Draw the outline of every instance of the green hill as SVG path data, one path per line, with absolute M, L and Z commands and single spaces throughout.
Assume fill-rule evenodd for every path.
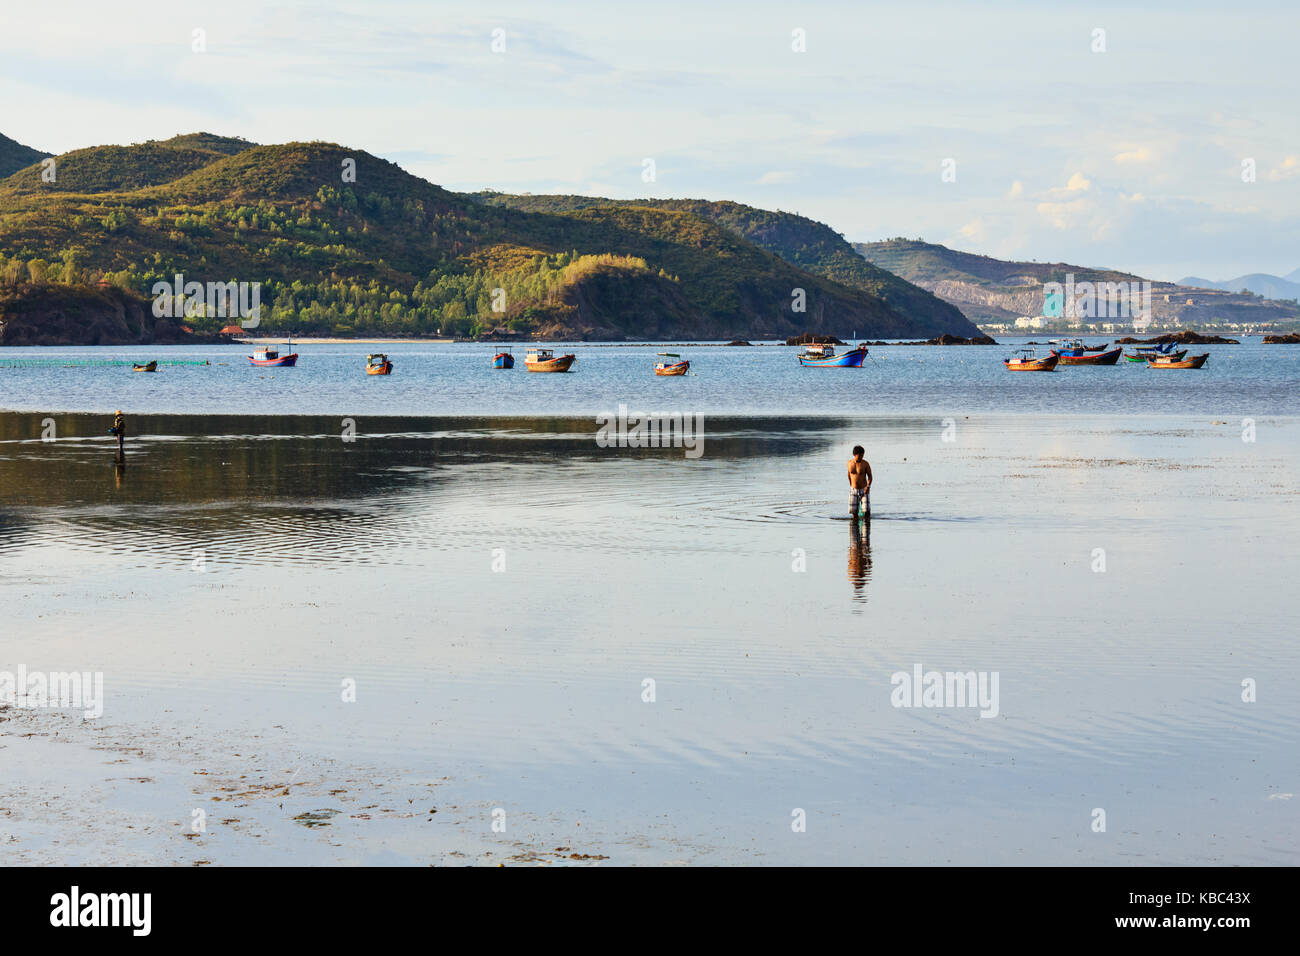
M 50 155 L 23 145 L 5 136 L 0 133 L 0 178 L 7 177 L 17 171 L 40 161 Z
M 908 334 L 921 337 L 946 333 L 967 336 L 979 333 L 960 310 L 924 289 L 864 259 L 845 238 L 823 223 L 791 213 L 769 211 L 733 202 L 690 199 L 644 199 L 621 201 L 574 195 L 518 195 L 488 191 L 472 194 L 480 202 L 535 212 L 558 213 L 605 207 L 638 206 L 685 212 L 714 223 L 806 271 L 869 294 L 882 300 L 910 322 Z
M 111 284 L 147 300 L 158 281 L 260 282 L 263 331 L 305 334 L 476 335 L 496 329 L 549 337 L 644 338 L 784 337 L 805 331 L 884 338 L 969 330 L 962 324 L 937 325 L 907 313 L 894 279 L 894 300 L 799 268 L 700 207 L 652 208 L 630 204 L 531 212 L 452 193 L 365 152 L 323 142 L 261 146 L 205 133 L 140 144 L 78 150 L 56 158 L 57 182 L 44 183 L 33 166 L 0 181 L 0 309 L 41 286 Z M 200 333 L 230 324 L 228 316 L 198 312 L 184 322 Z M 806 310 L 795 311 L 800 289 Z
M 170 182 L 209 165 L 221 158 L 222 154 L 211 150 L 169 146 L 158 143 L 147 143 L 129 147 L 107 146 L 74 151 L 55 158 L 53 182 L 42 179 L 43 168 L 39 164 L 27 167 L 0 183 L 0 189 L 13 193 L 56 192 L 88 194 L 130 191 L 148 186 Z

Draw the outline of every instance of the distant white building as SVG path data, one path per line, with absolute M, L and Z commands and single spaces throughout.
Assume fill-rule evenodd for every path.
M 1043 316 L 1026 316 L 1015 319 L 1015 328 L 1032 329 L 1039 329 L 1043 328 Z

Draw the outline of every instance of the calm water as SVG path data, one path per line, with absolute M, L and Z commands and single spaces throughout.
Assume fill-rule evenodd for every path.
M 1300 863 L 1294 795 L 1300 718 L 1293 584 L 1299 569 L 1300 420 L 1259 413 L 1255 442 L 1242 442 L 1240 418 L 961 414 L 948 442 L 935 415 L 709 418 L 704 456 L 595 447 L 591 418 L 361 418 L 356 442 L 341 441 L 337 416 L 139 416 L 126 465 L 115 467 L 100 416 L 59 415 L 57 442 L 40 442 L 42 414 L 0 414 L 0 597 L 6 610 L 0 668 L 103 670 L 106 713 L 95 723 L 0 722 L 0 843 L 18 861 L 406 862 L 529 861 L 562 846 L 617 862 L 1055 863 Z M 1000 713 L 891 707 L 891 674 L 925 668 L 1000 673 Z M 854 441 L 866 444 L 877 478 L 869 530 L 844 520 L 843 460 Z M 484 374 L 509 389 L 589 388 L 583 377 Z M 790 350 L 701 350 L 701 365 L 774 363 Z M 411 356 L 390 381 L 335 381 L 335 395 L 414 387 Z M 925 373 L 966 374 L 979 352 L 926 350 Z M 641 350 L 591 350 L 590 369 L 646 366 Z M 1194 374 L 1103 369 L 1117 383 L 1168 375 L 1207 396 Z M 247 379 L 254 394 L 274 386 L 245 367 L 190 373 Z M 208 835 L 185 840 L 191 807 L 212 807 Z M 471 367 L 463 349 L 413 350 L 430 362 Z M 1074 370 L 1014 388 L 1079 390 Z M 140 384 L 126 372 L 121 387 L 172 389 L 170 373 Z M 493 808 L 511 815 L 507 835 L 490 830 Z M 1108 832 L 1090 831 L 1093 808 L 1106 809 Z M 1258 702 L 1241 701 L 1242 680 L 1258 680 Z M 322 401 L 297 377 L 294 402 Z M 340 681 L 356 681 L 357 702 L 341 703 Z M 791 832 L 793 809 L 807 812 L 807 833 Z M 304 827 L 302 813 L 325 814 L 329 826 Z M 297 372 L 325 375 L 323 358 Z
M 573 372 L 563 375 L 533 375 L 522 370 L 523 347 L 514 348 L 519 366 L 509 372 L 490 369 L 492 345 L 300 345 L 300 364 L 294 369 L 259 369 L 247 363 L 248 347 L 156 348 L 0 348 L 0 361 L 22 359 L 208 360 L 212 366 L 164 366 L 155 374 L 135 374 L 125 367 L 0 368 L 0 409 L 53 412 L 71 411 L 226 414 L 450 415 L 593 414 L 624 404 L 646 411 L 689 410 L 717 414 L 871 414 L 885 412 L 971 413 L 996 411 L 1122 414 L 1201 414 L 1251 416 L 1300 413 L 1300 347 L 1263 345 L 1255 338 L 1240 346 L 1192 346 L 1190 353 L 1211 352 L 1206 368 L 1196 371 L 1152 371 L 1139 364 L 1061 369 L 1051 374 L 1012 374 L 1000 364 L 1023 338 L 993 347 L 876 347 L 862 370 L 800 368 L 794 347 L 759 347 L 555 345 L 579 356 Z M 651 374 L 655 351 L 679 351 L 692 361 L 691 376 L 659 379 Z M 369 377 L 363 371 L 366 352 L 385 349 L 396 365 L 392 377 Z

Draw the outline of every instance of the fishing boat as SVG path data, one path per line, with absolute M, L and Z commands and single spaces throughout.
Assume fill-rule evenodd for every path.
M 376 353 L 367 356 L 366 374 L 371 375 L 388 375 L 392 373 L 393 368 L 393 364 L 384 353 Z
M 493 361 L 493 369 L 512 369 L 514 366 L 514 357 L 512 353 L 508 351 L 502 351 L 495 355 Z
M 1127 353 L 1123 356 L 1127 362 L 1144 363 L 1151 359 L 1168 358 L 1175 360 L 1181 360 L 1186 356 L 1188 349 L 1183 349 L 1176 352 L 1165 350 L 1138 349 L 1133 353 Z
M 690 366 L 689 360 L 683 360 L 677 353 L 658 353 L 658 360 L 654 367 L 655 374 L 659 376 L 678 376 L 685 375 Z
M 154 360 L 143 364 L 135 363 L 132 367 L 132 372 L 156 372 L 158 363 Z
M 1042 371 L 1049 372 L 1055 370 L 1059 361 L 1059 357 L 1054 351 L 1045 357 L 1038 357 L 1032 346 L 1019 350 L 1020 355 L 1003 360 L 1007 369 L 1013 371 Z
M 1063 357 L 1081 355 L 1105 351 L 1105 344 L 1098 346 L 1088 346 L 1080 339 L 1076 338 L 1060 343 L 1054 341 L 1048 344 L 1056 346 L 1053 350 Z
M 1116 365 L 1123 351 L 1121 346 L 1106 352 L 1092 351 L 1077 341 L 1057 349 L 1053 349 L 1051 353 L 1058 357 L 1060 366 L 1074 365 Z
M 568 372 L 576 357 L 573 353 L 555 357 L 552 350 L 543 348 L 529 348 L 525 358 L 525 366 L 528 372 Z
M 1188 359 L 1176 358 L 1172 356 L 1164 356 L 1151 359 L 1147 363 L 1147 368 L 1190 369 L 1200 369 L 1206 362 L 1210 353 L 1205 353 Z
M 255 366 L 280 367 L 294 367 L 299 356 L 292 351 L 291 337 L 288 343 L 289 354 L 281 355 L 277 347 L 270 345 L 264 345 L 255 350 L 254 355 L 249 357 L 250 362 Z
M 798 357 L 800 366 L 821 368 L 838 367 L 861 367 L 868 353 L 866 346 L 858 345 L 844 353 L 836 354 L 834 346 L 828 343 L 810 343 Z

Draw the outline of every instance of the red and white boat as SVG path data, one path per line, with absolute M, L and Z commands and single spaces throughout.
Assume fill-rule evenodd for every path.
M 254 356 L 249 356 L 250 363 L 255 366 L 278 367 L 294 367 L 298 358 L 298 354 L 292 351 L 291 336 L 287 346 L 289 353 L 282 356 L 275 345 L 264 345 L 255 350 Z

